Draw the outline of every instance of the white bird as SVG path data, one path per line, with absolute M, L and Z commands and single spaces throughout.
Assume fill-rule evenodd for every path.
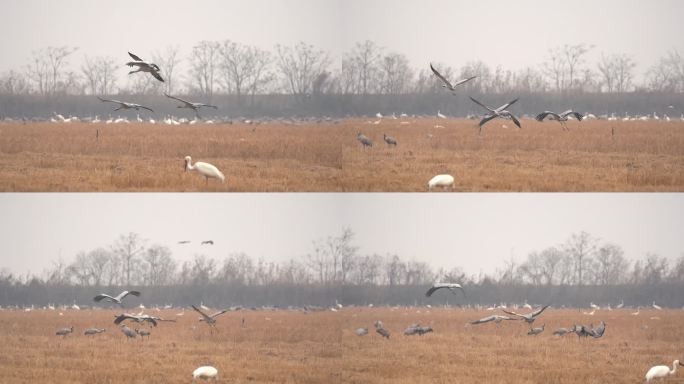
M 438 118 L 442 119 L 446 119 L 446 116 L 442 114 L 441 114 L 440 110 L 438 110 L 437 115 Z
M 590 302 L 590 307 L 594 309 L 600 309 L 598 308 L 600 307 L 592 302 Z
M 511 119 L 518 128 L 521 128 L 521 125 L 518 119 L 510 112 L 505 109 L 512 105 L 519 100 L 517 98 L 495 109 L 487 106 L 478 101 L 470 96 L 470 98 L 472 101 L 489 111 L 489 113 L 483 117 L 479 124 L 481 134 L 482 126 L 491 120 L 498 118 Z
M 450 175 L 446 174 L 441 174 L 433 177 L 428 183 L 428 190 L 430 191 L 436 187 L 443 187 L 444 189 L 449 188 L 453 188 L 454 182 L 454 177 Z
M 176 108 L 186 108 L 193 109 L 197 118 L 201 120 L 201 118 L 198 112 L 201 107 L 208 107 L 216 109 L 218 109 L 218 107 L 216 106 L 203 103 L 194 102 L 190 102 L 180 98 L 172 96 L 166 93 L 164 93 L 165 96 L 172 99 L 179 101 L 183 103 L 183 105 L 180 105 Z
M 139 104 L 119 101 L 118 100 L 108 99 L 104 99 L 97 96 L 98 99 L 103 102 L 111 102 L 116 103 L 120 105 L 119 107 L 114 109 L 114 111 L 118 111 L 122 109 L 134 109 L 138 111 L 141 108 L 148 110 L 154 113 L 154 111 L 150 108 Z
M 216 380 L 217 378 L 218 373 L 217 369 L 211 366 L 202 366 L 193 371 L 193 380 L 198 378 L 205 379 L 211 379 L 209 378 Z
M 622 309 L 624 306 L 624 302 L 625 301 L 621 300 L 621 303 L 616 306 L 616 309 Z
M 129 75 L 134 73 L 141 72 L 148 72 L 158 80 L 164 83 L 164 80 L 159 73 L 160 69 L 156 64 L 147 62 L 144 61 L 137 56 L 129 52 L 128 53 L 134 61 L 126 63 L 129 67 L 137 66 L 138 68 L 137 70 L 131 71 L 130 70 Z
M 465 79 L 460 80 L 452 84 L 451 82 L 450 82 L 434 68 L 434 67 L 430 62 L 430 67 L 433 73 L 444 83 L 442 87 L 447 89 L 451 91 L 453 95 L 456 86 L 463 84 L 477 77 L 478 76 L 472 76 Z
M 680 365 L 684 366 L 679 360 L 674 360 L 671 371 L 668 366 L 662 365 L 652 367 L 646 372 L 645 378 L 647 383 L 656 378 L 663 378 L 669 375 L 673 375 L 677 372 L 677 367 Z
M 662 307 L 656 304 L 654 300 L 652 306 L 652 307 L 657 310 L 662 310 Z
M 440 282 L 433 284 L 431 288 L 427 291 L 425 295 L 429 297 L 436 291 L 440 289 L 445 288 L 449 289 L 453 294 L 456 294 L 456 289 L 460 289 L 465 296 L 465 292 L 460 284 L 454 283 L 438 283 Z
M 192 160 L 190 156 L 185 156 L 185 171 L 190 171 L 194 170 L 198 172 L 205 177 L 207 184 L 209 178 L 213 178 L 220 179 L 223 183 L 225 180 L 225 176 L 218 168 L 211 164 L 203 162 L 197 162 L 193 165 L 191 162 Z
M 117 303 L 118 304 L 122 304 L 122 302 L 121 302 L 126 296 L 131 295 L 138 297 L 140 296 L 140 292 L 136 291 L 124 291 L 115 297 L 105 294 L 102 293 L 94 297 L 94 302 L 99 302 L 105 299 L 109 302 Z
M 640 314 L 640 305 L 639 307 L 638 305 L 637 310 L 636 312 L 632 312 L 631 315 L 636 316 Z

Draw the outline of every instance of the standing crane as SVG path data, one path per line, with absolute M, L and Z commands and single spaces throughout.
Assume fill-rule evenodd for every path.
M 204 162 L 196 162 L 193 166 L 191 156 L 185 156 L 185 171 L 196 171 L 205 177 L 207 185 L 209 178 L 215 178 L 221 180 L 221 182 L 225 182 L 225 177 L 223 173 L 215 166 L 211 164 Z

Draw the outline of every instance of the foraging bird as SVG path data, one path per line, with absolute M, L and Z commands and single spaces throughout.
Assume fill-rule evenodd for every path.
M 361 336 L 367 335 L 368 333 L 368 328 L 359 328 L 355 330 L 356 335 Z
M 602 320 L 599 325 L 595 328 L 592 327 L 589 331 L 591 337 L 598 338 L 602 337 L 605 331 L 606 327 L 606 323 Z
M 453 93 L 451 94 L 455 94 L 455 87 L 459 85 L 463 84 L 477 77 L 478 76 L 472 76 L 465 79 L 460 80 L 452 84 L 451 82 L 450 82 L 434 68 L 434 67 L 430 62 L 430 67 L 433 73 L 444 83 L 442 87 L 447 89 Z
M 137 66 L 138 68 L 137 70 L 131 71 L 130 70 L 129 75 L 134 73 L 141 72 L 148 72 L 159 81 L 164 82 L 164 80 L 159 73 L 160 69 L 156 64 L 144 61 L 140 58 L 132 53 L 128 52 L 129 56 L 134 60 L 125 64 L 130 67 Z
M 684 366 L 679 360 L 674 360 L 671 371 L 668 366 L 663 365 L 655 366 L 649 369 L 646 374 L 645 377 L 647 383 L 656 378 L 664 378 L 669 375 L 673 375 L 676 373 L 678 365 Z
M 124 325 L 121 326 L 121 331 L 126 335 L 128 339 L 137 337 L 137 333 L 135 331 L 124 324 Z
M 482 126 L 491 120 L 496 118 L 511 119 L 515 125 L 521 128 L 521 125 L 518 119 L 510 112 L 505 109 L 512 105 L 519 100 L 517 98 L 495 109 L 489 107 L 483 104 L 470 96 L 471 100 L 489 111 L 489 113 L 485 115 L 479 123 L 480 134 L 482 130 Z
M 120 101 L 112 99 L 104 99 L 97 96 L 98 99 L 102 102 L 111 102 L 119 104 L 119 107 L 114 109 L 114 111 L 118 111 L 122 109 L 126 110 L 129 109 L 134 109 L 139 112 L 140 108 L 148 110 L 154 113 L 154 111 L 150 108 L 139 104 L 127 102 Z
M 365 149 L 366 145 L 367 147 L 371 147 L 373 146 L 373 142 L 366 136 L 363 134 L 359 132 L 357 134 L 357 140 L 362 144 Z
M 478 320 L 475 320 L 468 323 L 475 325 L 478 324 L 482 324 L 494 321 L 497 324 L 504 320 L 516 320 L 508 316 L 498 315 L 490 315 L 492 316 L 485 317 Z
M 446 174 L 440 174 L 442 175 L 437 175 L 432 178 L 428 183 L 428 191 L 430 191 L 436 187 L 442 187 L 445 189 L 449 188 L 453 188 L 454 182 L 454 177 L 450 175 Z
M 84 335 L 93 335 L 102 333 L 106 331 L 106 329 L 92 328 L 90 328 L 85 330 Z
M 531 324 L 535 321 L 536 317 L 542 313 L 548 306 L 547 304 L 539 309 L 530 313 L 526 314 L 521 314 L 503 309 L 503 313 L 504 312 L 510 315 L 518 317 L 526 322 Z
M 545 327 L 545 325 L 540 326 L 542 327 L 530 328 L 530 329 L 527 334 L 530 335 L 535 335 L 535 336 L 543 332 Z
M 385 142 L 389 145 L 397 146 L 397 142 L 396 139 L 383 133 L 383 138 Z
M 585 117 L 583 115 L 577 112 L 570 110 L 568 110 L 559 114 L 551 111 L 545 111 L 541 114 L 537 115 L 535 119 L 541 123 L 547 117 L 551 120 L 555 120 L 559 122 L 564 130 L 568 130 L 566 123 L 571 115 L 579 121 L 583 121 L 581 120 Z
M 391 338 L 390 337 L 390 332 L 386 329 L 384 327 L 381 321 L 376 321 L 374 325 L 375 325 L 376 331 L 379 334 L 383 337 L 387 339 Z
M 456 289 L 460 289 L 465 296 L 465 292 L 460 284 L 454 283 L 438 283 L 440 282 L 433 284 L 431 288 L 424 294 L 428 297 L 429 297 L 436 291 L 440 289 L 445 288 L 449 289 L 453 294 L 456 294 Z
M 201 245 L 214 245 L 214 244 L 213 240 L 208 240 L 207 241 L 203 241 L 202 240 Z
M 202 366 L 193 371 L 193 380 L 199 378 L 204 379 L 208 379 L 212 378 L 216 380 L 218 372 L 217 369 L 211 366 Z
M 147 330 L 140 330 L 136 328 L 135 331 L 135 332 L 143 338 L 146 336 L 149 338 L 151 332 Z
M 99 302 L 105 299 L 107 300 L 105 301 L 116 303 L 121 305 L 123 300 L 126 296 L 130 295 L 138 297 L 140 296 L 140 292 L 138 291 L 124 291 L 115 297 L 113 297 L 107 294 L 102 293 L 94 297 L 94 302 Z
M 227 312 L 225 309 L 215 313 L 211 315 L 208 315 L 204 312 L 193 305 L 191 307 L 196 311 L 201 314 L 203 318 L 199 320 L 201 321 L 205 321 L 208 325 L 213 326 L 215 326 L 216 322 L 216 317 Z
M 198 172 L 205 177 L 207 184 L 209 178 L 215 178 L 221 180 L 221 182 L 224 182 L 225 178 L 224 174 L 216 167 L 211 164 L 203 162 L 197 162 L 193 165 L 191 162 L 192 160 L 190 156 L 185 156 L 185 172 L 189 171 L 194 170 Z
M 65 328 L 61 329 L 56 332 L 56 335 L 65 337 L 70 334 L 73 333 L 73 326 L 69 327 L 71 328 Z
M 172 99 L 179 101 L 183 103 L 183 105 L 179 105 L 177 108 L 186 108 L 193 109 L 197 118 L 200 119 L 199 110 L 202 107 L 207 107 L 217 109 L 219 108 L 216 106 L 203 103 L 194 102 L 190 102 L 177 97 L 172 96 L 166 93 L 164 93 L 165 96 Z
M 412 324 L 404 331 L 404 335 L 411 336 L 411 335 L 415 335 L 417 334 L 421 336 L 426 333 L 433 332 L 433 328 L 425 326 L 421 326 L 418 324 Z
M 553 332 L 553 335 L 564 336 L 565 334 L 572 333 L 574 330 L 574 328 L 566 328 L 560 327 Z

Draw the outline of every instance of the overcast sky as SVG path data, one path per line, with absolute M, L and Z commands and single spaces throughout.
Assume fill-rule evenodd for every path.
M 195 254 L 203 254 L 221 260 L 232 252 L 245 252 L 254 259 L 261 258 L 270 261 L 285 261 L 312 252 L 312 240 L 338 234 L 347 226 L 356 233 L 355 242 L 361 254 L 381 254 L 396 253 L 404 259 L 425 261 L 436 267 L 462 267 L 467 273 L 492 272 L 512 257 L 521 262 L 529 252 L 565 242 L 575 232 L 586 231 L 604 241 L 622 245 L 628 258 L 637 259 L 650 252 L 674 259 L 684 254 L 684 194 L 398 194 L 335 194 L 151 194 L 42 194 L 25 193 L 21 194 L 0 194 L 0 267 L 22 274 L 31 271 L 38 274 L 60 257 L 69 263 L 77 252 L 111 245 L 120 234 L 136 232 L 153 244 L 168 245 L 178 261 L 190 260 Z M 215 246 L 200 245 L 201 240 L 214 240 Z M 191 240 L 189 245 L 176 244 L 182 240 Z
M 549 48 L 565 44 L 588 43 L 596 46 L 589 56 L 591 60 L 597 59 L 601 52 L 631 54 L 637 62 L 639 75 L 669 50 L 677 49 L 684 54 L 684 23 L 680 20 L 684 12 L 684 0 L 520 0 L 513 2 L 494 0 L 465 1 L 443 0 L 411 1 L 377 0 L 257 0 L 243 1 L 221 0 L 118 0 L 114 2 L 87 0 L 0 0 L 3 18 L 0 27 L 0 71 L 26 66 L 33 51 L 48 46 L 75 46 L 79 48 L 71 63 L 80 63 L 84 56 L 108 55 L 126 62 L 129 50 L 145 58 L 169 45 L 177 45 L 185 57 L 197 41 L 227 39 L 271 50 L 276 43 L 288 45 L 304 41 L 331 52 L 336 60 L 357 42 L 369 39 L 392 51 L 406 54 L 415 68 L 426 68 L 429 61 L 441 62 L 457 68 L 471 60 L 480 59 L 494 67 L 501 64 L 506 70 L 534 66 L 546 60 Z M 127 72 L 122 64 L 120 76 Z

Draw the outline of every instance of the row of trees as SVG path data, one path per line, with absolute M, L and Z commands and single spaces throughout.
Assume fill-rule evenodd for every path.
M 70 63 L 78 49 L 74 47 L 48 47 L 35 52 L 24 69 L 11 70 L 0 75 L 0 94 L 32 94 L 47 96 L 62 94 L 137 94 L 186 93 L 211 98 L 215 93 L 237 95 L 239 99 L 260 94 L 288 94 L 301 101 L 319 94 L 368 95 L 374 94 L 395 95 L 439 92 L 441 87 L 426 64 L 418 69 L 412 68 L 406 55 L 383 48 L 371 41 L 360 42 L 334 62 L 329 53 L 303 42 L 290 46 L 276 45 L 272 52 L 253 46 L 226 40 L 198 42 L 184 60 L 179 47 L 169 47 L 150 55 L 149 59 L 160 66 L 166 82 L 162 83 L 143 75 L 127 77 L 125 85 L 120 85 L 122 60 L 106 56 L 90 57 L 86 54 L 80 67 Z M 636 91 L 650 91 L 676 93 L 684 92 L 684 60 L 676 49 L 669 52 L 648 69 L 641 84 L 634 83 L 636 63 L 630 55 L 622 53 L 601 53 L 598 63 L 587 63 L 587 54 L 596 47 L 584 44 L 565 45 L 549 49 L 547 60 L 541 64 L 514 71 L 500 67 L 492 68 L 482 61 L 470 61 L 458 69 L 442 64 L 435 64 L 447 78 L 461 78 L 477 75 L 478 79 L 465 85 L 466 90 L 483 93 L 594 92 L 622 93 Z M 188 68 L 187 73 L 177 73 L 181 64 Z
M 530 253 L 523 262 L 509 261 L 494 274 L 467 275 L 458 267 L 449 270 L 435 269 L 423 261 L 405 260 L 397 255 L 362 254 L 354 243 L 354 234 L 351 229 L 346 229 L 339 235 L 313 241 L 311 252 L 299 258 L 279 263 L 261 259 L 255 260 L 245 253 L 233 253 L 220 260 L 196 254 L 191 260 L 182 262 L 175 260 L 168 246 L 149 243 L 136 233 L 121 235 L 112 245 L 77 254 L 72 262 L 57 261 L 42 276 L 28 276 L 23 280 L 5 272 L 0 277 L 5 284 L 21 284 L 33 281 L 52 286 L 74 285 L 83 287 L 94 286 L 204 286 L 212 284 L 226 284 L 250 286 L 284 285 L 347 286 L 405 286 L 428 285 L 437 280 L 460 282 L 470 285 L 493 284 L 501 286 L 518 285 L 541 286 L 580 286 L 658 285 L 668 283 L 684 283 L 684 255 L 673 263 L 666 258 L 651 253 L 636 261 L 628 259 L 619 245 L 601 242 L 586 232 L 574 233 L 565 243 Z

